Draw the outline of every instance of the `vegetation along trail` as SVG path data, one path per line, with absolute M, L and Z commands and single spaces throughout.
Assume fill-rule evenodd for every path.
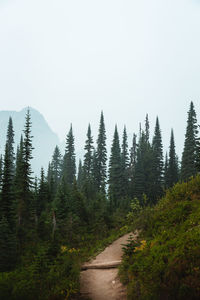
M 107 300 L 105 299 L 114 300 L 121 300 L 126 299 L 126 289 L 119 280 L 118 275 L 118 268 L 117 268 L 121 261 L 122 253 L 123 255 L 122 248 L 124 243 L 125 245 L 127 241 L 131 234 L 127 234 L 114 242 L 109 246 L 93 260 L 87 264 L 83 265 L 83 270 L 81 273 L 81 294 L 84 298 L 88 298 L 94 300 Z

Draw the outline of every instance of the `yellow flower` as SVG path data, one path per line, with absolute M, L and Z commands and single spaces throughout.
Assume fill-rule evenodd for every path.
M 67 252 L 67 246 L 61 246 L 61 252 L 63 253 Z
M 141 245 L 137 247 L 135 247 L 134 252 L 141 251 L 143 251 L 147 244 L 146 240 L 142 240 L 141 243 Z

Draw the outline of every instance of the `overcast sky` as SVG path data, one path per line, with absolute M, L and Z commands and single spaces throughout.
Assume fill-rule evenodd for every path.
M 193 99 L 200 123 L 200 1 L 194 0 L 64 0 L 0 0 L 0 110 L 19 110 L 26 106 L 31 106 L 39 110 L 44 116 L 53 130 L 63 139 L 69 129 L 69 125 L 72 121 L 78 147 L 85 139 L 88 122 L 90 122 L 96 139 L 96 133 L 99 123 L 100 111 L 104 111 L 107 132 L 110 140 L 113 133 L 115 123 L 118 123 L 120 134 L 125 123 L 130 136 L 134 132 L 138 132 L 138 123 L 144 121 L 146 113 L 149 113 L 152 131 L 154 127 L 156 115 L 159 115 L 164 145 L 168 146 L 171 127 L 174 127 L 177 150 L 181 154 L 183 143 L 189 102 Z

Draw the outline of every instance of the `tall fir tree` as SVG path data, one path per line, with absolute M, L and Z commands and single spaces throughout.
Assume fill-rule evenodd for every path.
M 192 176 L 196 175 L 198 168 L 197 163 L 198 165 L 198 127 L 197 122 L 196 113 L 193 102 L 190 103 L 190 108 L 188 114 L 187 125 L 185 137 L 184 147 L 182 156 L 181 171 L 181 178 L 182 180 L 186 180 L 190 178 Z
M 14 191 L 14 187 L 13 168 L 13 163 L 11 160 L 10 149 L 7 142 L 6 141 L 4 160 L 4 168 L 3 173 L 2 188 L 0 208 L 1 213 L 1 217 L 5 217 L 11 230 L 11 232 L 15 232 L 16 230 L 16 207 Z
M 130 165 L 129 158 L 128 148 L 127 133 L 125 125 L 124 128 L 122 142 L 121 160 L 122 176 L 122 183 L 121 187 L 122 191 L 122 195 L 124 198 L 128 196 L 129 194 L 129 163 Z
M 102 111 L 100 121 L 99 130 L 97 142 L 96 157 L 95 156 L 96 162 L 96 179 L 97 187 L 98 191 L 105 195 L 106 181 L 107 176 L 106 172 L 107 168 L 106 163 L 107 165 L 107 158 L 106 139 L 106 133 L 104 121 L 104 116 Z
M 166 177 L 166 183 L 168 188 L 173 186 L 174 184 L 178 182 L 178 172 L 177 157 L 175 149 L 175 145 L 173 129 L 171 131 L 170 145 L 169 150 L 169 156 L 168 167 Z
M 77 185 L 80 191 L 82 189 L 83 185 L 83 168 L 81 159 L 79 159 L 78 173 L 77 178 Z
M 159 121 L 158 116 L 156 119 L 156 122 L 154 134 L 152 143 L 153 157 L 153 181 L 152 198 L 152 202 L 155 203 L 156 203 L 159 197 L 161 197 L 161 196 L 163 192 L 163 174 L 164 170 L 163 169 L 164 165 L 163 160 L 163 150 L 162 139 Z
M 134 190 L 135 188 L 134 183 L 136 171 L 137 152 L 137 146 L 138 148 L 137 141 L 137 136 L 134 132 L 132 142 L 132 146 L 130 150 L 130 156 L 129 173 L 130 182 L 129 185 L 129 195 L 133 200 L 134 194 Z
M 116 125 L 115 128 L 113 140 L 111 149 L 111 153 L 109 163 L 109 181 L 108 179 L 109 187 L 109 197 L 111 208 L 112 209 L 114 209 L 120 206 L 120 203 L 122 195 L 121 186 L 122 188 L 122 171 L 121 156 L 121 152 L 119 138 L 117 127 Z
M 26 214 L 26 206 L 24 196 L 24 162 L 23 149 L 24 145 L 23 141 L 23 137 L 21 134 L 20 144 L 17 148 L 16 159 L 16 168 L 14 182 L 15 192 L 15 196 L 17 204 L 17 216 L 18 220 L 17 221 L 18 225 L 21 225 L 23 219 Z
M 168 153 L 167 151 L 165 156 L 164 171 L 164 188 L 167 189 L 168 187 L 168 172 L 169 162 Z
M 89 179 L 91 178 L 92 170 L 92 156 L 94 147 L 93 146 L 93 138 L 91 132 L 91 127 L 89 123 L 87 134 L 87 140 L 86 140 L 84 149 L 85 149 L 84 161 L 84 165 L 83 167 L 84 171 L 84 175 L 85 179 Z
M 72 125 L 71 126 L 69 132 L 67 136 L 66 143 L 65 153 L 63 161 L 63 176 L 66 183 L 67 184 L 71 187 L 73 183 L 75 178 L 76 172 L 76 159 L 75 154 L 74 139 Z
M 14 146 L 14 135 L 13 122 L 11 116 L 9 119 L 7 133 L 7 138 L 8 152 L 10 157 L 10 161 L 12 165 L 12 172 L 14 176 L 14 169 L 15 167 L 14 163 L 15 159 Z
M 24 133 L 23 153 L 24 161 L 24 191 L 26 194 L 27 198 L 30 197 L 30 189 L 32 188 L 33 184 L 32 172 L 31 168 L 32 152 L 34 148 L 33 149 L 32 142 L 33 137 L 31 134 L 31 129 L 32 125 L 30 111 L 28 108 L 26 115 Z
M 51 164 L 51 176 L 52 176 L 51 180 L 53 180 L 54 184 L 54 195 L 56 191 L 61 178 L 62 166 L 62 158 L 60 150 L 58 146 L 56 146 L 54 150 L 54 151 Z

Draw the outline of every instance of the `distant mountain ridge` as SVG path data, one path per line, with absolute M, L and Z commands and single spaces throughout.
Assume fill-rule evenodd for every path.
M 34 148 L 33 152 L 32 167 L 33 171 L 37 176 L 40 172 L 41 167 L 47 169 L 49 161 L 51 160 L 54 149 L 56 145 L 60 146 L 60 142 L 58 137 L 56 133 L 54 133 L 41 113 L 35 109 L 30 107 L 29 110 L 30 110 L 32 126 L 33 146 Z M 9 117 L 12 117 L 14 130 L 15 134 L 14 141 L 15 139 L 15 150 L 19 143 L 21 135 L 23 132 L 25 122 L 25 118 L 28 108 L 25 108 L 20 111 L 0 111 L 0 153 L 4 153 L 5 144 Z

